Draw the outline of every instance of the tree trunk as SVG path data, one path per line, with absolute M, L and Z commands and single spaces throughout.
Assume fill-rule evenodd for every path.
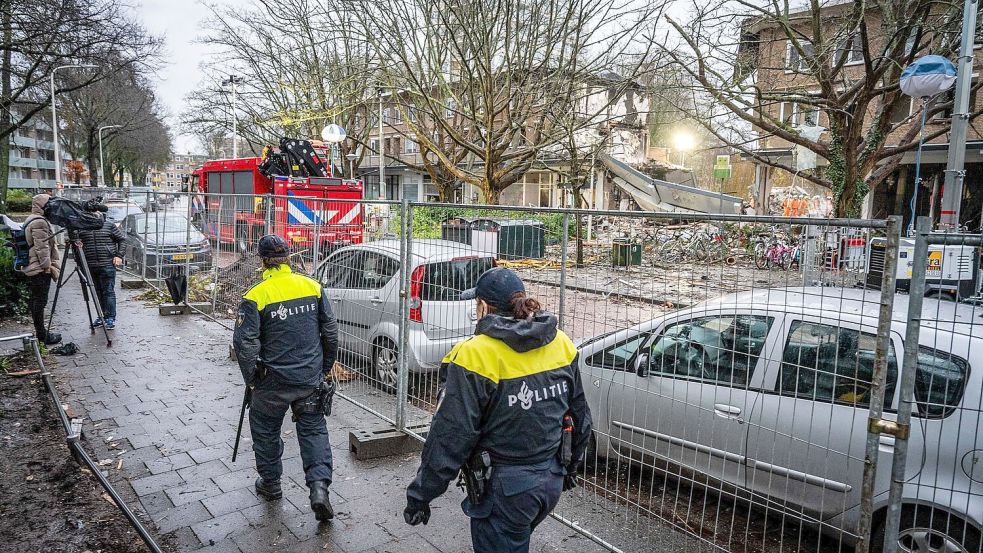
M 12 40 L 11 15 L 10 1 L 2 1 L 0 5 L 2 12 L 3 52 L 2 61 L 0 67 L 0 104 L 9 105 L 11 93 L 11 79 L 12 51 L 10 47 Z M 4 145 L 0 149 L 0 206 L 5 211 L 9 180 L 9 163 L 10 151 L 8 135 L 12 132 L 10 114 L 5 112 L 0 117 L 0 141 Z
M 90 186 L 94 187 L 99 185 L 98 173 L 99 165 L 95 142 L 96 142 L 95 133 L 90 130 L 86 138 L 86 163 L 89 173 L 89 178 Z

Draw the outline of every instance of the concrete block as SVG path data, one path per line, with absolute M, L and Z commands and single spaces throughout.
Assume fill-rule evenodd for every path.
M 209 303 L 193 303 L 189 304 L 180 304 L 176 305 L 170 304 L 159 305 L 159 314 L 163 316 L 176 315 L 186 315 L 202 313 L 207 314 L 212 314 L 212 305 Z
M 188 311 L 187 307 L 183 305 L 165 304 L 158 306 L 160 316 L 183 315 Z
M 385 426 L 366 429 L 360 429 L 350 432 L 349 441 L 350 451 L 357 460 L 364 460 L 421 451 L 423 447 L 423 443 L 411 436 L 398 431 L 393 426 Z M 413 432 L 425 436 L 429 430 L 429 425 L 416 425 L 407 428 Z
M 193 302 L 188 305 L 192 308 L 193 312 L 198 312 L 206 314 L 213 314 L 213 305 L 209 302 Z
M 148 285 L 144 280 L 140 279 L 120 279 L 120 285 L 122 289 L 140 289 L 144 288 Z

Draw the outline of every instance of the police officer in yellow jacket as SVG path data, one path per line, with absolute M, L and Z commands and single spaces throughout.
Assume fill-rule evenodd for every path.
M 480 276 L 474 289 L 463 292 L 462 299 L 476 298 L 479 319 L 474 336 L 456 345 L 443 361 L 441 368 L 442 390 L 415 479 L 408 489 L 404 519 L 411 525 L 428 522 L 431 501 L 443 493 L 462 468 L 473 459 L 491 462 L 483 493 L 473 501 L 467 497 L 461 506 L 471 519 L 472 542 L 476 553 L 528 552 L 531 533 L 557 504 L 562 490 L 572 488 L 591 434 L 591 418 L 577 365 L 577 349 L 568 337 L 557 329 L 557 318 L 542 311 L 537 300 L 527 297 L 523 284 L 515 273 L 505 268 L 493 268 Z M 562 462 L 561 446 L 564 429 L 573 438 L 566 462 Z M 572 429 L 563 422 L 572 419 Z
M 293 413 L 312 508 L 319 522 L 333 518 L 333 510 L 328 497 L 328 488 L 332 479 L 332 457 L 324 414 L 320 404 L 322 385 L 334 364 L 338 347 L 338 333 L 336 321 L 321 285 L 309 277 L 292 273 L 288 261 L 289 249 L 285 239 L 268 234 L 259 241 L 259 253 L 264 269 L 262 282 L 247 291 L 241 303 L 234 333 L 233 344 L 244 380 L 253 390 L 249 419 L 259 479 L 255 483 L 257 494 L 270 500 L 282 498 L 281 484 L 283 442 L 281 438 L 281 426 L 288 408 Z

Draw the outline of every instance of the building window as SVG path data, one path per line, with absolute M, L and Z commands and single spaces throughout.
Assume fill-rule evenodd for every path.
M 416 141 L 411 139 L 406 139 L 405 144 L 405 153 L 415 153 L 419 152 L 419 147 Z
M 369 145 L 370 149 L 371 150 L 375 153 L 379 153 L 379 139 L 377 138 L 372 138 L 374 139 L 370 139 Z
M 912 111 L 913 102 L 911 97 L 906 95 L 902 95 L 897 103 L 892 108 L 890 112 L 889 119 L 892 124 L 898 124 L 902 122 L 910 116 Z
M 451 118 L 454 116 L 457 105 L 455 100 L 452 98 L 448 98 L 445 110 L 445 118 Z
M 840 61 L 841 57 L 845 55 L 844 65 L 852 65 L 862 63 L 864 59 L 860 33 L 854 33 L 842 41 L 838 46 L 833 62 L 834 65 Z
M 808 65 L 810 61 L 815 55 L 814 45 L 810 41 L 800 40 L 799 43 L 805 56 L 800 55 L 800 51 L 792 45 L 791 41 L 787 44 L 786 55 L 786 72 L 799 72 L 808 70 Z
M 779 120 L 783 123 L 792 127 L 807 126 L 819 126 L 819 109 L 810 105 L 792 102 L 781 102 L 779 105 Z

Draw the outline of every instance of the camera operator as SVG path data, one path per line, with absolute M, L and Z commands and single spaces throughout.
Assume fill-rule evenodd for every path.
M 23 270 L 28 282 L 29 296 L 29 306 L 38 341 L 47 345 L 58 344 L 61 340 L 61 334 L 48 331 L 45 327 L 44 310 L 47 303 L 52 279 L 57 281 L 60 273 L 60 256 L 55 240 L 51 224 L 44 216 L 44 207 L 50 199 L 49 194 L 37 194 L 32 199 L 31 215 L 25 220 L 24 228 L 27 241 L 30 248 L 29 263 Z
M 102 227 L 96 230 L 83 230 L 78 232 L 78 237 L 82 241 L 83 251 L 102 310 L 104 319 L 99 318 L 93 323 L 97 326 L 104 324 L 107 329 L 113 329 L 115 325 L 116 311 L 115 283 L 116 269 L 122 266 L 123 262 L 125 237 L 120 228 L 108 220 L 104 220 Z

